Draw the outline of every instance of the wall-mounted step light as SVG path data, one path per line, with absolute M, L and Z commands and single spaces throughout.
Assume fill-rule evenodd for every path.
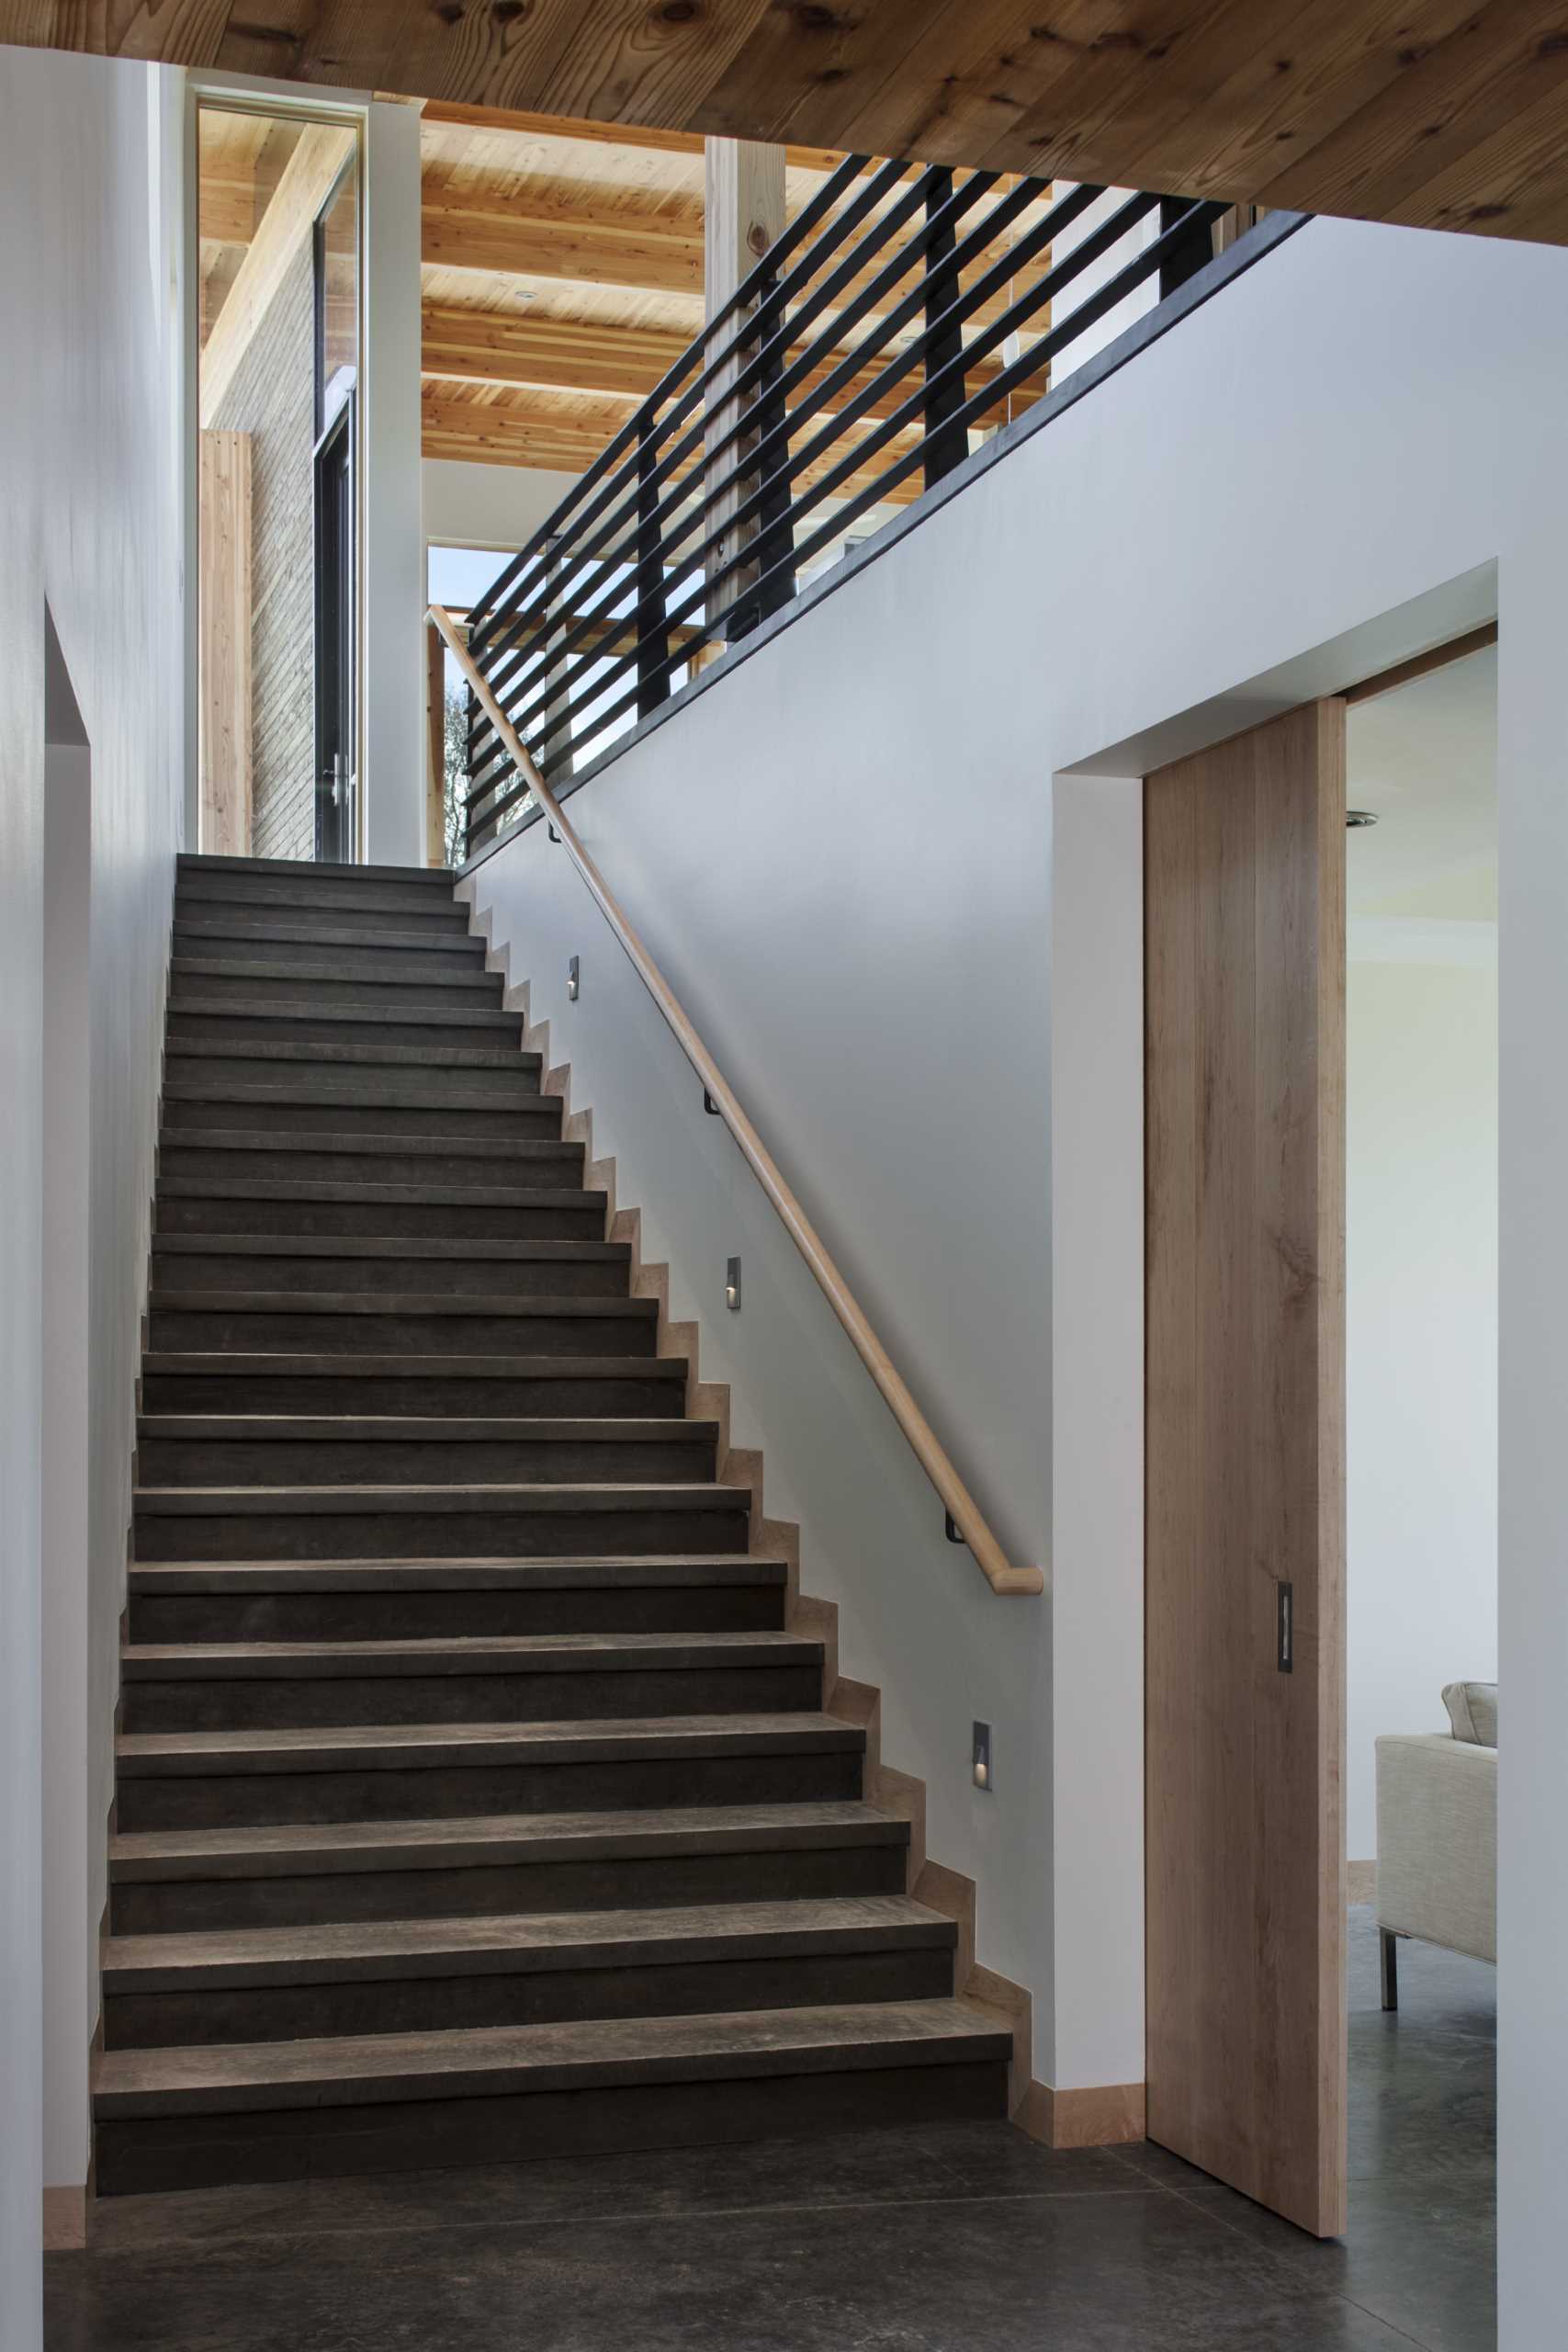
M 574 954 L 569 960 L 567 993 L 569 1000 L 574 1001 L 578 1000 L 580 992 L 580 957 Z
M 976 1788 L 991 1793 L 994 1785 L 992 1760 L 992 1733 L 990 1724 L 976 1720 L 973 1724 L 972 1753 L 972 1778 Z
M 741 1304 L 741 1261 L 739 1256 L 728 1259 L 725 1295 L 727 1307 L 731 1311 L 739 1311 Z

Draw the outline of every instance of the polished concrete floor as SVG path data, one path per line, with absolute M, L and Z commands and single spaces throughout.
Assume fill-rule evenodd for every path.
M 1492 2246 L 1495 1982 L 1490 1970 L 1415 1944 L 1402 1947 L 1400 2016 L 1380 2013 L 1371 1913 L 1354 1912 L 1351 1935 L 1351 2227 L 1343 2244 L 1317 2245 L 1153 2146 L 1058 2154 L 1038 2148 L 1004 2123 L 337 2184 L 109 2200 L 95 2215 L 92 2250 L 46 2261 L 46 2352 L 1490 2352 L 1495 2337 Z

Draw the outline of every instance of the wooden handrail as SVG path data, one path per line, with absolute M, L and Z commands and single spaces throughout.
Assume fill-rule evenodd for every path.
M 1002 1594 L 1041 1594 L 1045 1578 L 1039 1566 L 1012 1566 L 799 1204 L 624 910 L 613 894 L 473 659 L 446 607 L 433 605 L 428 612 L 459 663 L 467 681 L 625 951 L 887 1404 L 953 1525 L 994 1590 Z

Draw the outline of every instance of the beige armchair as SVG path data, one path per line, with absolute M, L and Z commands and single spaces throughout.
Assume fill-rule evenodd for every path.
M 1450 1734 L 1384 1736 L 1376 1740 L 1378 1855 L 1377 1900 L 1384 2010 L 1397 2008 L 1397 1938 L 1412 1938 L 1495 1962 L 1497 1694 L 1495 1684 L 1454 1683 L 1442 1691 L 1452 1728 Z

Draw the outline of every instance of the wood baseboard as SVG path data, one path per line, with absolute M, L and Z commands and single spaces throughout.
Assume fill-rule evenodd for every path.
M 45 2187 L 42 2191 L 43 2251 L 56 2252 L 84 2249 L 86 2243 L 86 2209 L 87 2192 L 85 2186 Z
M 1013 2121 L 1030 2136 L 1055 2149 L 1088 2148 L 1142 2141 L 1145 2133 L 1145 2085 L 1139 2083 L 1058 2090 L 1033 2079 L 1013 2115 Z
M 1368 1860 L 1349 1860 L 1347 1864 L 1347 1901 L 1350 1904 L 1375 1902 L 1377 1887 L 1377 1864 L 1375 1859 Z

